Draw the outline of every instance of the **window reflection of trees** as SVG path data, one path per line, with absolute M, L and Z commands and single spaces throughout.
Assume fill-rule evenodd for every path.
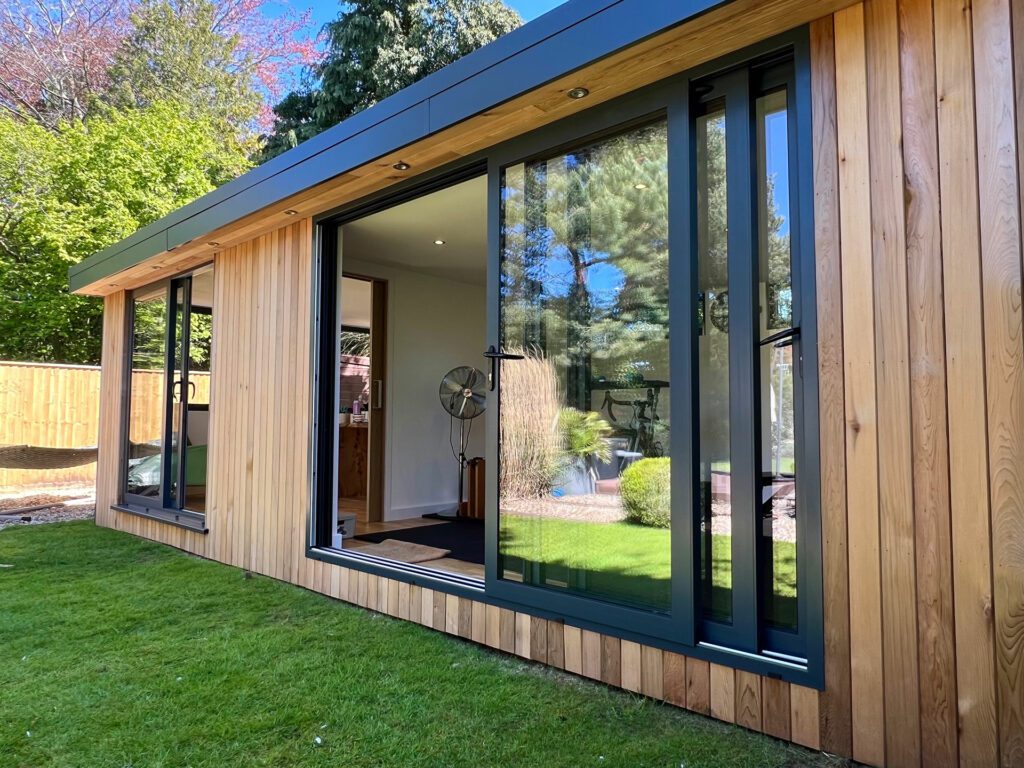
M 541 351 L 562 371 L 565 395 L 579 407 L 593 408 L 591 387 L 632 382 L 640 386 L 650 379 L 667 379 L 668 300 L 667 129 L 663 121 L 556 158 L 523 164 L 506 171 L 504 248 L 505 258 L 502 280 L 504 339 L 520 341 L 522 348 Z

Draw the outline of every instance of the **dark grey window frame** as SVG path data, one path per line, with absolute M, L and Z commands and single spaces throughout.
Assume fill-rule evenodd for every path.
M 213 264 L 208 262 L 187 271 L 127 292 L 124 335 L 127 342 L 123 351 L 124 371 L 121 387 L 122 397 L 118 486 L 119 490 L 119 502 L 113 505 L 115 510 L 153 519 L 204 534 L 208 533 L 205 513 L 184 508 L 172 500 L 167 482 L 169 475 L 173 407 L 170 396 L 174 362 L 173 350 L 177 325 L 175 296 L 178 286 L 183 288 L 183 305 L 191 307 L 191 275 Z M 148 291 L 156 288 L 163 288 L 168 315 L 164 336 L 165 350 L 163 371 L 165 384 L 161 452 L 161 479 L 159 496 L 155 498 L 127 492 L 129 426 L 132 365 L 134 349 L 135 294 L 140 291 Z M 179 434 L 183 433 L 187 410 L 188 388 L 182 388 L 183 406 L 180 422 L 177 426 Z M 184 489 L 185 462 L 180 459 L 177 464 L 178 488 Z M 187 361 L 189 353 L 187 333 L 182 342 L 182 359 Z
M 757 68 L 744 67 L 691 79 L 689 110 L 696 116 L 703 104 L 726 103 L 729 230 L 729 253 L 757 253 L 757 218 L 755 173 L 754 104 L 759 97 L 786 88 L 787 105 L 794 118 L 788 121 L 790 196 L 791 215 L 796 224 L 791 230 L 792 280 L 794 296 L 791 341 L 799 367 L 794 388 L 795 433 L 801 437 L 797 444 L 798 490 L 801 512 L 797 544 L 798 632 L 768 627 L 762 617 L 764 542 L 753 517 L 733 514 L 733 549 L 732 572 L 733 620 L 727 624 L 697 615 L 698 637 L 703 641 L 753 653 L 766 653 L 782 657 L 806 658 L 808 638 L 802 628 L 816 624 L 810 607 L 821 602 L 809 571 L 819 572 L 815 582 L 820 585 L 820 500 L 817 440 L 817 394 L 813 238 L 813 187 L 809 136 L 802 136 L 802 121 L 810 123 L 809 100 L 801 102 L 798 79 L 799 63 L 795 50 L 792 58 L 762 61 Z M 758 274 L 737 258 L 729 259 L 730 324 L 730 403 L 733 462 L 741 471 L 733 473 L 733 495 L 740 509 L 754 508 L 758 494 L 760 429 L 758 352 L 761 342 L 757 328 L 756 302 Z M 694 170 L 688 168 L 689 190 L 695 189 Z M 693 516 L 694 537 L 699 535 L 700 517 Z M 696 252 L 696 228 L 692 228 L 690 250 Z M 694 219 L 696 202 L 691 195 L 689 216 Z M 699 561 L 695 558 L 694 579 L 699 580 Z M 811 600 L 804 599 L 805 589 L 811 589 Z
M 581 627 L 820 689 L 824 682 L 824 658 L 818 438 L 817 353 L 814 254 L 810 60 L 808 32 L 804 27 L 610 101 L 452 164 L 315 218 L 312 338 L 313 368 L 313 423 L 310 451 L 311 504 L 307 532 L 307 556 L 555 620 L 568 620 Z M 696 362 L 695 261 L 685 222 L 695 202 L 692 185 L 691 94 L 696 83 L 784 60 L 792 61 L 790 112 L 790 204 L 795 226 L 791 229 L 794 290 L 798 298 L 793 324 L 800 327 L 799 354 L 802 376 L 796 408 L 798 422 L 801 520 L 798 545 L 799 644 L 778 642 L 777 631 L 761 627 L 756 576 L 760 538 L 750 520 L 752 560 L 741 577 L 756 585 L 747 591 L 744 625 L 736 632 L 720 630 L 699 614 L 696 499 L 685 492 L 673 494 L 672 560 L 672 608 L 668 614 L 658 614 L 576 594 L 500 580 L 497 575 L 497 465 L 489 460 L 487 469 L 488 504 L 484 583 L 329 549 L 330 515 L 319 514 L 330 473 L 316 471 L 326 446 L 318 440 L 321 420 L 331 414 L 325 403 L 327 378 L 318 373 L 330 359 L 333 339 L 327 339 L 321 317 L 333 317 L 332 268 L 321 255 L 332 252 L 336 226 L 477 174 L 481 162 L 486 162 L 488 179 L 488 342 L 497 346 L 500 171 L 510 164 L 583 146 L 665 115 L 669 123 L 670 277 L 682 287 L 670 294 L 670 373 L 673 383 L 673 413 L 685 413 L 673 431 L 672 487 L 696 492 L 696 433 L 691 427 L 696 408 L 696 390 L 689 372 Z M 497 408 L 487 409 L 489 455 L 496 456 Z M 748 144 L 746 161 L 730 158 L 730 167 L 741 162 L 749 175 L 747 194 L 753 193 L 753 143 Z M 752 220 L 745 235 L 753 243 L 757 223 Z M 743 348 L 756 349 L 754 336 Z
M 669 81 L 650 86 L 540 130 L 506 142 L 489 154 L 488 191 L 489 242 L 488 267 L 488 344 L 500 349 L 499 312 L 501 184 L 505 168 L 518 163 L 554 156 L 562 152 L 586 147 L 641 126 L 667 119 L 669 184 L 682 171 L 681 156 L 685 150 L 678 135 L 685 91 L 677 77 Z M 664 613 L 636 608 L 575 593 L 509 581 L 499 577 L 498 463 L 499 413 L 495 396 L 500 389 L 502 364 L 495 367 L 497 379 L 486 414 L 488 454 L 485 485 L 488 498 L 486 520 L 485 581 L 487 594 L 528 607 L 551 610 L 573 619 L 596 619 L 613 626 L 630 627 L 643 634 L 669 641 L 681 639 L 687 645 L 693 645 L 693 622 L 682 592 L 675 586 L 689 583 L 689 573 L 682 566 L 690 537 L 679 498 L 673 498 L 671 538 L 672 582 L 671 608 Z M 686 358 L 683 334 L 670 334 L 669 363 L 673 414 L 677 397 L 686 395 L 688 378 L 683 363 Z M 677 267 L 680 240 L 678 228 L 669 226 L 669 274 L 672 281 Z M 670 456 L 680 455 L 680 443 L 688 429 L 684 423 L 681 429 L 673 429 Z M 683 289 L 670 292 L 670 327 L 678 327 L 676 294 L 686 293 Z M 680 215 L 677 198 L 669 194 L 669 220 L 676 221 Z M 674 461 L 672 483 L 678 488 L 677 465 L 686 463 Z

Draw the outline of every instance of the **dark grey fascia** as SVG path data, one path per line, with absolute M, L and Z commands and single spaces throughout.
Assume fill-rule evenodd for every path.
M 670 28 L 686 22 L 729 0 L 572 0 L 529 23 L 187 205 L 150 224 L 116 244 L 69 268 L 70 289 L 77 290 L 228 224 L 298 192 L 303 191 L 503 103 Z

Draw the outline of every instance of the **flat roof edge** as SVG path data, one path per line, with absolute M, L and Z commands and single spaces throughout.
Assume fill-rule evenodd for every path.
M 559 7 L 256 168 L 146 226 L 126 238 L 69 268 L 70 289 L 75 292 L 172 248 L 245 217 L 291 195 L 313 187 L 488 110 L 663 31 L 693 19 L 728 0 L 576 0 Z

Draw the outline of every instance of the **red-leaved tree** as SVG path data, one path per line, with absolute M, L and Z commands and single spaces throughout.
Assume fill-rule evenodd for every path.
M 266 0 L 218 0 L 214 30 L 226 37 L 237 36 L 237 61 L 246 61 L 253 77 L 268 102 L 272 104 L 285 92 L 296 85 L 301 67 L 313 63 L 319 57 L 313 36 L 309 34 L 311 11 L 307 9 L 299 15 L 284 6 L 280 15 L 271 16 L 265 13 Z
M 129 28 L 130 0 L 6 0 L 0 13 L 0 106 L 13 113 L 29 117 L 52 129 L 60 120 L 84 117 L 94 97 L 106 87 L 108 69 Z
M 110 83 L 109 70 L 133 31 L 133 13 L 145 4 L 162 0 L 5 0 L 0 15 L 0 107 L 21 118 L 34 120 L 52 130 L 61 120 L 85 118 L 95 106 L 103 103 Z M 230 43 L 230 57 L 216 65 L 226 67 L 269 103 L 293 86 L 302 66 L 311 63 L 316 57 L 315 43 L 309 32 L 310 12 L 297 13 L 284 6 L 274 8 L 280 13 L 267 13 L 269 3 L 259 0 L 212 0 L 214 11 L 211 31 Z M 167 3 L 173 12 L 187 14 L 190 0 L 171 0 Z

